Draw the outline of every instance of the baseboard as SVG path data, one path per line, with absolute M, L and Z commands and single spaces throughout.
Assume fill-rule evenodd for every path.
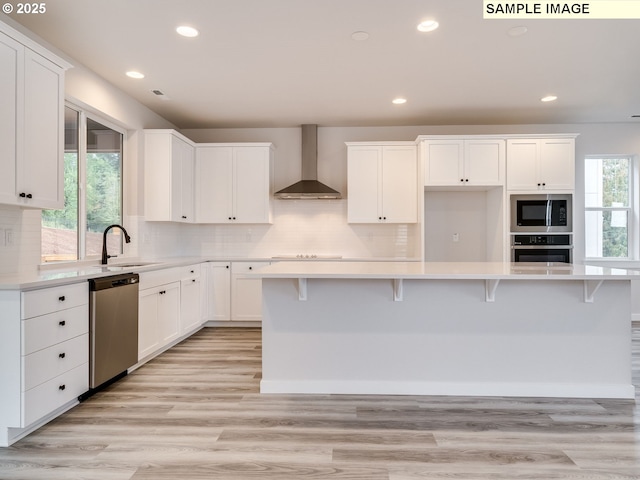
M 299 394 L 326 394 L 405 395 L 470 396 L 485 397 L 489 396 L 512 397 L 578 398 L 594 398 L 635 399 L 635 386 L 625 384 L 592 384 L 546 383 L 490 383 L 423 382 L 353 381 L 316 381 L 294 380 L 269 380 L 263 379 L 260 384 L 260 393 Z

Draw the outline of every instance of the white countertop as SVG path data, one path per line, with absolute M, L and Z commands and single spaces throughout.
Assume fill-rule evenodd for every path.
M 480 262 L 324 262 L 320 261 L 302 262 L 280 262 L 257 269 L 251 275 L 267 278 L 310 278 L 381 279 L 488 279 L 501 280 L 505 279 L 538 280 L 552 279 L 557 280 L 622 280 L 640 277 L 640 272 L 631 270 L 598 266 L 536 263 Z
M 73 283 L 123 273 L 133 272 L 137 273 L 187 265 L 203 262 L 210 260 L 197 257 L 172 257 L 174 258 L 148 259 L 122 258 L 117 261 L 111 261 L 108 265 L 92 264 L 86 264 L 70 265 L 59 268 L 48 267 L 37 271 L 0 275 L 0 290 L 20 290 L 33 289 Z

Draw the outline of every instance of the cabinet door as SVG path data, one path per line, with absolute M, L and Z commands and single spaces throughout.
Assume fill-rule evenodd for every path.
M 244 276 L 254 269 L 270 264 L 267 262 L 232 262 L 232 279 L 231 290 L 232 294 L 231 315 L 231 320 L 242 321 L 261 321 L 262 317 L 262 280 L 259 278 Z
M 525 191 L 538 190 L 538 171 L 539 141 L 536 139 L 517 139 L 507 141 L 507 186 L 508 190 L 520 190 Z
M 233 213 L 232 201 L 233 147 L 207 147 L 197 146 L 196 151 L 196 196 L 195 205 L 196 223 L 227 223 L 232 221 Z
M 463 140 L 429 140 L 423 145 L 424 163 L 424 186 L 458 186 L 464 182 L 463 164 L 464 154 L 464 144 Z
M 140 291 L 139 296 L 138 343 L 138 360 L 141 360 L 148 355 L 160 348 L 160 337 L 157 324 L 158 314 L 158 304 L 159 288 L 151 288 Z
M 504 184 L 505 158 L 505 144 L 504 140 L 496 139 L 476 139 L 465 141 L 464 160 L 464 172 L 465 184 L 488 186 L 494 185 L 498 186 Z
M 172 139 L 172 201 L 171 216 L 173 221 L 186 222 L 194 222 L 193 212 L 194 208 L 194 150 L 192 146 L 174 136 Z
M 348 146 L 348 191 L 347 198 L 349 223 L 376 223 L 380 221 L 382 206 L 380 191 L 382 187 L 381 182 L 381 174 L 382 148 L 378 146 L 361 146 Z
M 201 325 L 201 299 L 200 294 L 201 284 L 200 277 L 194 277 L 181 280 L 180 299 L 181 308 L 180 317 L 180 333 L 181 335 L 191 331 Z
M 417 154 L 415 146 L 384 146 L 382 156 L 382 217 L 385 222 L 396 223 L 417 223 L 418 200 L 417 189 L 418 179 Z
M 18 154 L 16 126 L 18 122 L 18 112 L 22 109 L 18 104 L 19 99 L 23 99 L 22 90 L 23 53 L 24 47 L 0 32 L 0 34 L 0 88 L 0 142 L 0 203 L 15 204 L 17 200 L 16 193 L 16 167 Z
M 208 320 L 221 321 L 227 321 L 231 320 L 231 264 L 228 262 L 213 262 L 209 264 L 208 293 L 209 298 L 208 307 Z
M 160 288 L 158 299 L 158 322 L 157 327 L 160 332 L 160 340 L 161 346 L 165 346 L 180 335 L 180 282 L 175 282 L 170 284 L 165 285 Z
M 17 169 L 17 190 L 19 197 L 24 193 L 26 197 L 20 199 L 20 204 L 38 208 L 60 208 L 64 207 L 63 166 L 63 137 L 64 83 L 63 70 L 53 63 L 29 49 L 25 49 L 24 114 L 24 149 Z
M 575 139 L 549 139 L 547 140 L 541 140 L 540 151 L 540 159 L 539 180 L 543 185 L 544 190 L 574 190 L 575 186 Z
M 267 223 L 271 222 L 270 213 L 270 158 L 269 147 L 234 147 L 233 203 L 234 209 L 233 219 L 235 223 Z

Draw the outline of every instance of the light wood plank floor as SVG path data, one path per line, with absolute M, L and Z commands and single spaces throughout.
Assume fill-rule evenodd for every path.
M 0 479 L 190 480 L 310 479 L 389 480 L 446 479 L 640 479 L 640 418 L 635 401 L 576 399 L 493 398 L 393 396 L 259 395 L 261 363 L 260 329 L 207 328 L 11 447 L 0 450 Z M 640 330 L 634 332 L 634 383 L 640 384 Z

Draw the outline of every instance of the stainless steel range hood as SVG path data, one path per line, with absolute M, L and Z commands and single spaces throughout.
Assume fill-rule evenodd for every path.
M 276 192 L 274 196 L 279 199 L 341 199 L 340 193 L 317 180 L 317 125 L 301 125 L 302 139 L 302 180 Z

